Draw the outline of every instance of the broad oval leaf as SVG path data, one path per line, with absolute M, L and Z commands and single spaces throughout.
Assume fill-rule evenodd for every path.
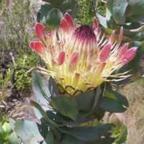
M 48 79 L 48 88 L 51 95 L 51 97 L 55 97 L 60 95 L 59 90 L 59 89 L 55 80 L 51 77 Z
M 48 80 L 43 77 L 39 72 L 33 72 L 32 77 L 32 84 L 34 95 L 37 101 L 41 103 L 41 102 L 46 104 L 48 102 L 45 102 L 45 100 L 49 101 L 51 96 L 48 86 Z M 43 99 L 44 98 L 46 99 Z
M 49 12 L 52 8 L 51 4 L 44 4 L 44 6 L 43 4 L 37 14 L 37 21 L 39 22 L 46 23 L 47 19 L 47 16 Z
M 75 97 L 76 101 L 77 102 L 79 111 L 88 112 L 91 110 L 93 104 L 94 98 L 96 94 L 94 90 L 90 90 L 92 91 L 88 91 L 84 93 L 82 93 Z
M 103 137 L 110 137 L 112 133 L 112 131 L 113 125 L 111 124 L 101 124 L 99 125 L 98 125 L 94 127 L 81 127 L 69 128 L 65 128 L 61 129 L 62 132 L 66 134 L 74 137 L 75 138 L 85 142 L 93 141 L 97 141 L 103 139 Z
M 142 17 L 144 17 L 143 13 L 144 9 L 144 0 L 126 0 L 128 1 L 128 5 L 127 16 L 132 20 L 136 22 L 138 21 L 136 20 L 138 20 Z
M 38 130 L 38 128 L 36 124 L 37 123 L 35 123 L 31 121 L 26 120 L 22 121 L 18 120 L 20 121 L 16 121 L 15 125 L 15 129 L 14 129 L 17 135 L 21 138 L 23 143 L 26 144 L 31 144 L 33 143 L 38 144 L 38 142 L 43 140 L 43 139 L 40 134 Z
M 122 112 L 126 111 L 128 106 L 128 102 L 126 98 L 127 97 L 122 96 L 121 94 L 116 92 L 116 91 L 109 90 L 105 90 L 107 91 L 105 92 L 103 97 L 101 99 L 100 103 L 100 107 L 106 111 L 111 112 Z
M 63 15 L 61 11 L 60 10 L 56 8 L 52 8 L 48 13 L 47 17 L 46 18 L 46 23 L 51 27 L 55 27 L 59 25 L 60 21 L 60 19 L 61 19 Z
M 117 24 L 124 24 L 125 22 L 125 15 L 128 5 L 128 4 L 127 0 L 108 0 L 107 5 L 108 3 L 108 8 L 112 14 L 112 16 Z
M 83 142 L 85 141 L 81 141 L 71 136 L 65 135 L 64 134 L 63 139 L 61 144 L 87 144 Z
M 54 144 L 54 136 L 52 132 L 53 131 L 48 131 L 45 139 L 46 143 L 47 144 Z
M 74 120 L 76 119 L 78 114 L 78 110 L 76 101 L 72 98 L 67 96 L 62 96 L 58 97 L 54 97 L 51 102 L 51 104 L 56 111 L 60 112 L 62 115 L 67 117 L 73 120 Z

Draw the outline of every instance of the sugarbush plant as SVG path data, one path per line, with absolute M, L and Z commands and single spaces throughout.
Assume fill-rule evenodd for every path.
M 44 60 L 47 66 L 47 70 L 43 71 L 48 75 L 41 75 L 38 73 L 34 73 L 33 78 L 33 84 L 36 100 L 31 103 L 38 109 L 41 114 L 40 124 L 38 124 L 38 128 L 46 143 L 59 143 L 63 144 L 68 143 L 87 143 L 91 144 L 96 143 L 113 143 L 116 138 L 111 136 L 114 125 L 107 123 L 102 123 L 102 119 L 106 111 L 110 112 L 123 112 L 128 108 L 128 103 L 125 97 L 115 91 L 109 86 L 102 84 L 107 81 L 119 81 L 129 77 L 126 71 L 118 74 L 113 72 L 120 69 L 135 57 L 137 49 L 136 47 L 128 48 L 129 44 L 127 43 L 121 44 L 123 36 L 123 29 L 120 30 L 119 38 L 115 40 L 115 34 L 110 35 L 109 38 L 105 38 L 102 34 L 102 32 L 98 23 L 95 18 L 91 26 L 85 25 L 77 26 L 69 14 L 65 13 L 63 17 L 60 19 L 58 27 L 48 30 L 45 25 L 38 23 L 35 26 L 35 32 L 37 39 L 30 42 L 29 46 L 35 52 Z M 39 100 L 41 94 L 43 100 Z M 40 106 L 44 104 L 44 108 Z M 41 102 L 45 100 L 45 102 Z
M 61 144 L 123 144 L 127 139 L 127 128 L 122 124 L 113 123 L 110 121 L 105 121 L 105 117 L 108 112 L 109 115 L 117 113 L 122 114 L 129 108 L 128 100 L 112 86 L 118 86 L 121 81 L 127 82 L 131 81 L 131 74 L 130 70 L 137 65 L 139 67 L 139 62 L 143 54 L 143 16 L 140 12 L 144 9 L 142 0 L 135 1 L 131 0 L 114 1 L 110 0 L 105 1 L 87 0 L 74 1 L 70 0 L 43 0 L 44 3 L 41 6 L 37 14 L 37 21 L 33 28 L 24 37 L 16 33 L 13 38 L 19 39 L 16 41 L 11 40 L 7 42 L 10 47 L 13 45 L 20 46 L 22 49 L 28 47 L 28 40 L 35 35 L 36 38 L 29 43 L 29 47 L 45 62 L 33 72 L 32 79 L 29 74 L 33 68 L 33 67 L 39 60 L 26 49 L 27 54 L 17 58 L 14 68 L 15 70 L 15 85 L 19 91 L 31 86 L 29 85 L 31 81 L 34 95 L 30 103 L 33 108 L 32 112 L 35 116 L 33 122 L 25 120 L 16 121 L 13 130 L 23 143 Z M 18 26 L 22 31 L 25 30 L 25 24 Z M 141 78 L 141 73 L 136 73 L 137 77 Z M 10 17 L 10 25 L 16 26 L 11 21 Z M 26 131 L 28 127 L 32 127 L 30 131 Z M 136 60 L 133 60 L 137 52 Z M 26 12 L 28 15 L 29 11 Z

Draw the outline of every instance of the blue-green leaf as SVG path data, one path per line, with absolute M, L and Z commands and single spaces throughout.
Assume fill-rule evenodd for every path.
M 104 95 L 101 99 L 100 103 L 100 107 L 105 110 L 111 112 L 122 112 L 126 111 L 128 106 L 128 102 L 126 98 L 127 97 L 122 96 L 121 94 L 116 92 L 117 91 L 107 90 L 106 91 L 104 94 Z
M 36 123 L 32 122 L 33 121 L 23 120 L 24 121 L 20 120 L 18 121 L 16 121 L 15 126 L 15 131 L 16 133 L 20 138 L 24 144 L 34 144 L 32 143 L 39 144 L 37 143 L 43 139 L 40 134 L 37 127 Z
M 128 5 L 128 4 L 127 0 L 108 0 L 107 5 L 108 3 L 108 7 L 110 11 L 111 12 L 114 19 L 117 24 L 124 24 L 125 22 L 125 15 Z
M 78 110 L 76 101 L 72 98 L 67 96 L 61 96 L 59 97 L 54 97 L 51 102 L 52 106 L 56 109 L 56 111 L 60 112 L 61 114 L 73 120 L 75 120 L 78 114 Z
M 81 127 L 69 128 L 65 128 L 61 129 L 62 132 L 66 134 L 74 137 L 75 138 L 85 142 L 92 141 L 90 142 L 103 139 L 103 137 L 107 138 L 105 137 L 110 136 L 112 131 L 113 125 L 109 124 L 101 124 L 99 125 L 98 125 L 94 127 Z

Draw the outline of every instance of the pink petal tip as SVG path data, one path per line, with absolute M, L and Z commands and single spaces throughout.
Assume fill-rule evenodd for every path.
M 37 37 L 42 38 L 42 37 L 44 34 L 45 26 L 41 23 L 36 23 L 35 26 L 35 32 Z
M 111 50 L 111 46 L 113 45 L 110 44 L 106 44 L 102 49 L 100 53 L 99 59 L 101 60 L 99 61 L 104 63 L 108 58 Z
M 64 63 L 65 59 L 65 52 L 61 51 L 63 52 L 60 52 L 58 56 L 57 63 L 58 65 L 62 65 Z
M 63 18 L 61 19 L 60 24 L 60 28 L 62 28 L 62 30 L 66 31 L 65 32 L 71 29 L 74 25 L 73 19 L 72 16 L 67 13 L 65 13 Z
M 31 43 L 30 41 L 29 47 L 33 50 L 38 53 L 42 53 L 44 50 L 44 46 L 41 41 L 32 41 Z
M 137 47 L 133 47 L 129 49 L 124 53 L 126 54 L 122 55 L 121 60 L 122 63 L 125 64 L 126 64 L 132 60 L 133 60 L 133 59 L 135 56 L 138 48 Z
M 70 61 L 70 65 L 75 65 L 78 61 L 79 57 L 79 53 L 75 52 L 71 55 Z

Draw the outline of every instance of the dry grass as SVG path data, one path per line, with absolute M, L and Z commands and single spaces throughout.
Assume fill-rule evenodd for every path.
M 141 79 L 125 86 L 121 91 L 127 97 L 129 101 L 129 106 L 128 111 L 124 114 L 125 116 L 125 124 L 127 125 L 128 129 L 128 139 L 127 143 L 130 144 L 143 144 L 144 142 L 144 79 Z
M 9 6 L 8 7 L 6 3 L 3 2 L 6 0 L 1 0 L 1 6 L 3 6 L 3 9 L 1 10 L 0 19 L 0 54 L 1 58 L 5 51 L 10 51 L 19 53 L 24 52 L 28 52 L 28 47 L 29 39 L 32 35 L 32 29 L 35 18 L 35 17 L 33 14 L 33 9 L 30 0 L 10 0 L 14 2 Z

